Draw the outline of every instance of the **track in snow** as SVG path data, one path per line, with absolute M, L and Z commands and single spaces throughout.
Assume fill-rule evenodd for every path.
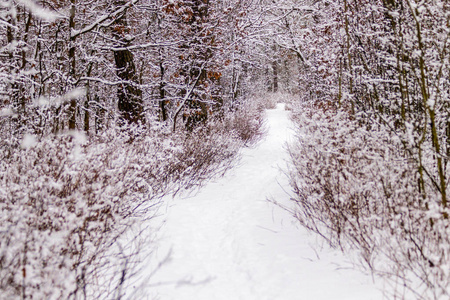
M 289 190 L 287 179 L 279 169 L 286 164 L 287 154 L 283 146 L 291 135 L 289 118 L 283 104 L 279 104 L 275 110 L 267 110 L 268 135 L 255 149 L 243 149 L 241 164 L 215 182 L 211 182 L 193 197 L 171 199 L 167 207 L 166 222 L 162 229 L 156 258 L 161 260 L 170 253 L 171 259 L 160 268 L 149 280 L 150 299 L 173 300 L 296 300 L 383 299 L 383 293 L 372 283 L 371 278 L 352 269 L 340 252 L 326 247 L 316 252 L 318 246 L 316 240 L 302 228 L 298 227 L 290 214 L 267 201 L 269 197 L 289 205 L 289 197 L 285 191 Z

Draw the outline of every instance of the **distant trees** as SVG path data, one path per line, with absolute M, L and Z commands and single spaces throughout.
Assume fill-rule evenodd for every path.
M 242 0 L 229 1 L 183 0 L 171 1 L 105 0 L 92 3 L 81 0 L 44 2 L 42 7 L 30 2 L 3 1 L 1 30 L 5 33 L 2 42 L 2 89 L 3 108 L 11 108 L 24 129 L 43 133 L 82 129 L 91 134 L 99 131 L 121 119 L 128 123 L 144 123 L 155 116 L 176 128 L 176 123 L 182 121 L 189 131 L 205 121 L 209 115 L 221 111 L 220 107 L 230 105 L 243 95 L 248 83 L 258 77 L 261 69 L 274 68 L 277 59 L 266 62 L 256 56 L 264 57 L 265 46 L 259 45 L 261 52 L 257 56 L 253 47 L 265 32 L 268 23 L 263 21 L 266 10 L 258 2 Z

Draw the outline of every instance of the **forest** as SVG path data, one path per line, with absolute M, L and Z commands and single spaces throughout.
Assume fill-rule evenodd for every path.
M 264 110 L 273 107 L 273 102 L 285 101 L 295 128 L 295 140 L 285 147 L 290 156 L 291 207 L 286 207 L 299 223 L 344 252 L 357 250 L 360 255 L 359 265 L 415 294 L 416 299 L 447 299 L 450 295 L 450 211 L 448 202 L 450 170 L 450 3 L 445 0 L 79 0 L 0 0 L 0 299 L 120 299 L 134 253 L 127 253 L 117 241 L 134 224 L 146 216 L 168 195 L 198 188 L 234 167 L 242 147 L 251 147 L 264 137 Z M 400 291 L 395 299 L 403 299 Z

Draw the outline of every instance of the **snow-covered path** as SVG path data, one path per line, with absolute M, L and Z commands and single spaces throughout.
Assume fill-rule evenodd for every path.
M 269 197 L 281 203 L 289 203 L 287 180 L 278 167 L 284 167 L 287 156 L 283 146 L 290 136 L 288 112 L 284 110 L 284 105 L 279 104 L 276 109 L 267 112 L 269 130 L 265 139 L 255 149 L 244 149 L 241 164 L 222 178 L 209 184 L 193 197 L 172 199 L 167 207 L 166 223 L 162 229 L 156 256 L 161 260 L 171 250 L 171 260 L 162 266 L 150 280 L 152 299 L 173 300 L 261 300 L 358 299 L 383 299 L 382 293 L 372 282 L 371 278 L 349 268 L 349 264 L 338 251 L 318 247 L 315 238 L 297 225 L 291 215 L 267 201 Z

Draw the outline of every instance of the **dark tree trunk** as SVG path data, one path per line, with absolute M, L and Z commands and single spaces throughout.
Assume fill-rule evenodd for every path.
M 69 58 L 69 77 L 73 80 L 75 76 L 75 69 L 76 65 L 75 56 L 75 38 L 71 37 L 70 39 Z M 76 121 L 77 103 L 77 99 L 70 99 L 69 120 L 69 130 L 76 130 Z M 75 18 L 76 0 L 71 0 L 71 5 L 69 23 L 69 29 L 70 31 L 74 30 L 75 26 Z
M 114 55 L 117 75 L 123 81 L 118 88 L 118 108 L 121 114 L 122 119 L 130 123 L 134 123 L 143 122 L 143 116 L 142 93 L 140 89 L 136 85 L 134 80 L 136 77 L 136 69 L 133 60 L 133 54 L 128 50 L 122 50 L 118 51 L 114 51 Z
M 165 88 L 164 77 L 165 69 L 163 65 L 162 59 L 161 57 L 160 64 L 160 82 L 159 89 L 160 97 L 159 104 L 161 112 L 161 118 L 163 122 L 167 120 L 167 113 L 165 105 Z
M 116 66 L 116 71 L 117 75 L 122 81 L 118 88 L 118 108 L 120 112 L 122 120 L 123 120 L 129 123 L 144 123 L 143 109 L 142 92 L 137 85 L 138 78 L 134 61 L 133 55 L 129 49 L 122 49 L 113 52 Z M 126 12 L 124 12 L 122 16 L 119 17 L 115 24 L 116 25 L 113 30 L 113 34 L 117 42 L 116 48 L 125 48 L 130 45 L 130 41 L 125 37 L 129 30 L 126 18 Z M 120 0 L 116 0 L 116 6 L 119 7 L 125 5 L 127 1 Z
M 278 68 L 276 60 L 275 59 L 272 63 L 273 79 L 273 89 L 272 89 L 275 94 L 278 90 Z

